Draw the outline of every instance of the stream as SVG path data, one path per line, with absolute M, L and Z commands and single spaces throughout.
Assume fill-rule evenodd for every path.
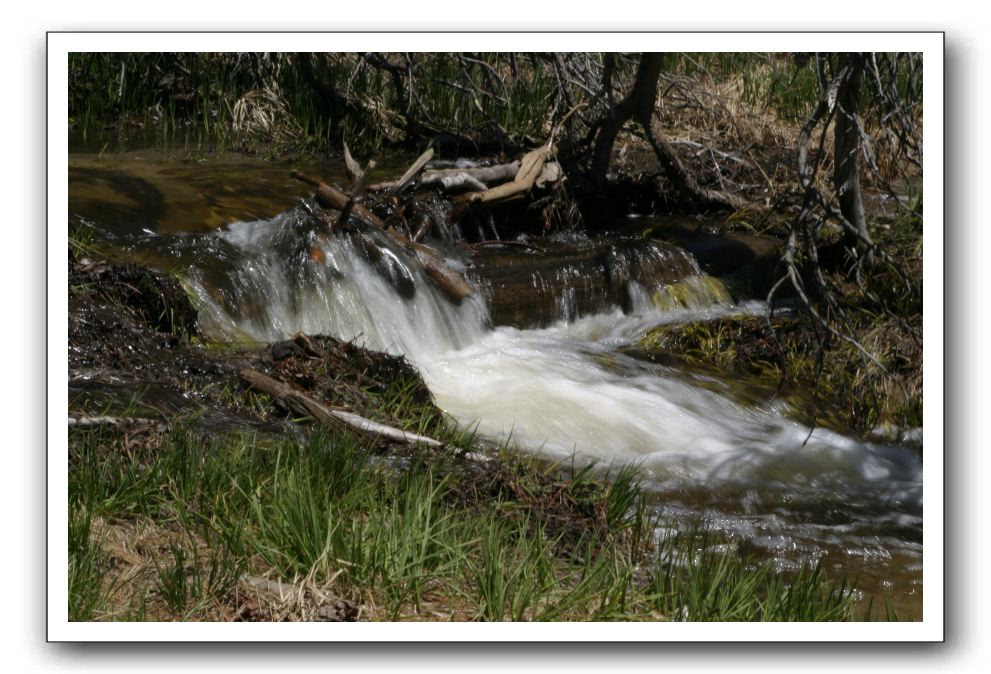
M 831 577 L 853 583 L 863 598 L 882 603 L 889 594 L 901 620 L 922 618 L 922 463 L 918 449 L 864 442 L 824 428 L 810 429 L 790 419 L 783 400 L 744 405 L 732 392 L 735 383 L 636 358 L 625 349 L 655 326 L 765 310 L 759 301 L 734 304 L 714 291 L 691 254 L 657 242 L 563 237 L 550 243 L 552 253 L 502 249 L 447 260 L 483 290 L 456 307 L 412 264 L 414 293 L 399 293 L 394 272 L 368 261 L 347 237 L 315 238 L 297 198 L 306 191 L 291 181 L 286 167 L 247 160 L 228 163 L 165 162 L 142 155 L 106 158 L 76 153 L 70 157 L 69 219 L 93 227 L 99 239 L 142 264 L 181 270 L 188 289 L 199 300 L 201 331 L 218 341 L 271 342 L 302 332 L 359 341 L 363 346 L 406 356 L 420 370 L 439 407 L 486 438 L 554 459 L 595 460 L 604 466 L 636 463 L 663 521 L 679 523 L 703 516 L 731 547 L 772 560 L 783 572 L 820 559 Z M 527 326 L 518 308 L 500 309 L 497 284 L 508 264 L 529 286 L 528 296 L 552 295 Z M 687 307 L 660 309 L 650 295 L 672 282 L 694 289 Z M 606 259 L 624 275 L 600 287 L 594 282 L 595 260 Z M 340 169 L 319 167 L 313 171 L 333 179 Z M 322 250 L 319 263 L 310 256 L 313 245 Z

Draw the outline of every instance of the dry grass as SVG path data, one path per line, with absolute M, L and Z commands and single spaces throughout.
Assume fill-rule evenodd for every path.
M 233 104 L 231 112 L 231 124 L 236 138 L 243 144 L 273 143 L 284 144 L 298 141 L 302 133 L 302 129 L 291 113 L 284 97 L 276 90 L 270 87 L 248 91 Z

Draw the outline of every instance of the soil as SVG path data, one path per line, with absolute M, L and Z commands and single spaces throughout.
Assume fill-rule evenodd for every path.
M 292 340 L 251 349 L 208 343 L 196 328 L 196 311 L 178 281 L 168 274 L 131 265 L 117 265 L 69 256 L 69 325 L 68 344 L 70 411 L 73 415 L 131 414 L 137 408 L 140 417 L 157 416 L 166 421 L 184 416 L 208 429 L 228 430 L 239 426 L 280 432 L 288 412 L 259 402 L 260 397 L 240 378 L 241 369 L 250 368 L 283 380 L 334 406 L 381 420 L 388 416 L 386 392 L 402 390 L 411 403 L 441 418 L 419 373 L 403 358 L 375 352 L 328 337 L 297 336 Z

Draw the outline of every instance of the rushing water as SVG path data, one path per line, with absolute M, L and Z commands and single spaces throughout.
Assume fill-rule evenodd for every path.
M 577 318 L 566 296 L 561 303 L 562 320 L 538 329 L 492 327 L 487 303 L 480 293 L 455 307 L 401 251 L 386 261 L 369 262 L 350 237 L 317 238 L 298 207 L 271 219 L 237 222 L 205 234 L 160 234 L 146 227 L 114 233 L 116 242 L 137 257 L 186 266 L 188 286 L 201 300 L 201 328 L 219 339 L 269 342 L 300 332 L 357 340 L 371 348 L 404 354 L 420 369 L 440 408 L 494 441 L 510 438 L 523 449 L 556 458 L 577 457 L 640 465 L 660 511 L 675 520 L 703 515 L 742 549 L 757 550 L 786 569 L 820 556 L 870 594 L 891 587 L 899 610 L 921 618 L 922 472 L 919 456 L 907 448 L 865 443 L 825 429 L 810 430 L 788 418 L 781 400 L 746 406 L 728 392 L 731 384 L 626 356 L 621 349 L 660 323 L 700 320 L 732 312 L 762 311 L 758 303 L 732 307 L 721 297 L 699 292 L 697 307 L 662 311 L 650 297 L 659 288 L 628 282 L 623 303 Z M 403 292 L 397 269 L 412 276 L 413 292 Z M 699 283 L 698 273 L 680 283 Z M 313 245 L 324 252 L 314 262 Z M 452 258 L 450 264 L 462 267 L 466 261 Z

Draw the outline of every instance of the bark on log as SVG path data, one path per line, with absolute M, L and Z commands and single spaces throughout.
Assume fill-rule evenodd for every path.
M 356 414 L 332 409 L 285 383 L 251 369 L 243 369 L 240 376 L 251 385 L 263 391 L 300 414 L 307 415 L 330 427 L 346 427 L 376 437 L 382 437 L 410 444 L 420 443 L 433 447 L 442 447 L 443 443 L 432 438 L 404 431 L 366 419 Z
M 331 208 L 341 211 L 346 207 L 349 196 L 318 179 L 295 170 L 292 170 L 291 176 L 315 188 L 315 193 L 318 203 L 327 208 Z M 372 212 L 360 204 L 355 204 L 351 213 L 362 220 L 380 228 L 384 228 L 384 222 Z
M 414 251 L 429 278 L 453 300 L 458 303 L 474 293 L 473 289 L 464 279 L 461 275 L 453 270 L 446 264 L 438 251 L 424 244 L 414 243 Z

